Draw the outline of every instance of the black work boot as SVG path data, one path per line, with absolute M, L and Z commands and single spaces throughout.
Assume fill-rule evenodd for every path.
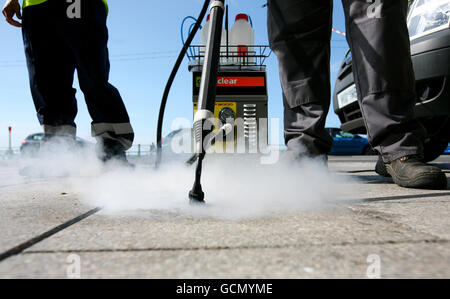
M 118 141 L 110 139 L 105 139 L 101 145 L 101 149 L 99 158 L 105 163 L 113 162 L 125 167 L 130 168 L 134 168 L 134 165 L 127 160 L 126 153 L 124 148 Z
M 386 166 L 380 155 L 379 157 L 375 167 L 375 172 L 381 176 L 386 177 L 391 177 L 391 176 L 388 172 L 386 168 Z
M 447 180 L 446 176 L 439 167 L 433 166 L 425 163 L 417 156 L 407 156 L 388 163 L 384 163 L 387 174 L 391 176 L 394 182 L 399 186 L 407 188 L 438 190 L 447 189 Z M 379 167 L 377 173 L 383 176 L 383 171 L 381 167 Z

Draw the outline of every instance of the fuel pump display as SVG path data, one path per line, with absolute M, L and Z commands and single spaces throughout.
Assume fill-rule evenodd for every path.
M 267 141 L 267 92 L 265 59 L 269 56 L 271 52 L 268 46 L 260 46 L 254 45 L 254 34 L 250 15 L 239 14 L 231 31 L 231 39 L 228 30 L 228 9 L 225 5 L 225 0 L 205 0 L 198 18 L 186 17 L 182 24 L 188 19 L 194 19 L 195 23 L 186 41 L 182 35 L 183 47 L 172 70 L 163 93 L 158 120 L 157 133 L 157 154 L 155 166 L 160 167 L 162 151 L 162 129 L 166 104 L 173 82 L 185 55 L 190 59 L 189 68 L 193 75 L 193 86 L 194 118 L 193 129 L 195 142 L 194 155 L 186 162 L 191 165 L 197 162 L 194 185 L 188 194 L 191 204 L 204 204 L 204 193 L 201 186 L 202 166 L 206 154 L 206 150 L 212 146 L 220 146 L 220 135 L 229 136 L 233 131 L 237 137 L 231 140 L 232 146 L 239 143 L 241 135 L 249 148 Z M 196 46 L 190 46 L 208 10 L 209 3 L 209 16 L 201 34 L 204 45 Z M 265 132 L 265 138 L 257 138 L 263 136 L 260 132 Z M 225 30 L 222 28 L 225 15 Z M 225 34 L 225 40 L 221 37 Z
M 244 14 L 237 15 L 230 36 L 228 28 L 228 9 L 225 11 L 224 0 L 211 2 L 210 16 L 203 30 L 207 30 L 208 38 L 205 45 L 191 46 L 188 56 L 190 61 L 189 68 L 193 75 L 193 91 L 195 154 L 187 163 L 191 164 L 197 161 L 196 175 L 194 185 L 189 194 L 190 202 L 194 204 L 204 203 L 204 194 L 201 184 L 202 164 L 208 147 L 242 148 L 244 144 L 244 153 L 258 153 L 258 147 L 267 146 L 267 123 L 268 107 L 267 86 L 265 60 L 271 53 L 268 46 L 262 46 L 254 45 L 254 31 L 251 25 L 251 17 Z M 224 14 L 226 12 L 225 23 L 225 31 L 222 27 Z M 221 142 L 221 135 L 226 135 L 225 142 Z M 209 135 L 214 136 L 209 140 L 204 137 Z M 226 38 L 222 39 L 222 34 L 226 34 Z M 223 40 L 227 42 L 223 47 Z M 234 132 L 231 139 L 229 135 Z
M 216 103 L 214 111 L 214 118 L 218 120 L 223 124 L 228 123 L 232 124 L 235 129 L 234 134 L 227 138 L 228 148 L 230 148 L 230 144 L 235 149 L 234 153 L 240 153 L 236 150 L 237 144 L 237 138 L 241 137 L 240 142 L 245 145 L 245 153 L 255 153 L 254 149 L 267 146 L 267 121 L 260 121 L 268 118 L 268 99 L 265 67 L 261 65 L 253 70 L 242 70 L 242 65 L 226 66 L 221 66 L 217 80 L 216 99 Z M 191 70 L 193 74 L 193 99 L 194 115 L 197 110 L 199 92 L 201 77 L 201 72 L 197 70 L 194 66 Z M 223 146 L 222 142 L 217 142 L 215 147 Z
M 244 153 L 258 153 L 258 148 L 266 147 L 268 138 L 267 134 L 268 100 L 266 67 L 264 63 L 266 58 L 271 54 L 268 46 L 259 46 L 254 44 L 255 33 L 251 24 L 251 16 L 241 13 L 236 16 L 234 25 L 229 31 L 228 28 L 222 29 L 220 52 L 215 99 L 214 118 L 222 124 L 230 123 L 234 128 L 234 133 L 226 138 L 227 148 L 235 148 L 234 153 L 243 151 L 235 151 L 239 142 L 245 145 Z M 204 37 L 199 46 L 191 46 L 188 56 L 190 60 L 189 67 L 193 77 L 193 98 L 194 116 L 197 110 L 206 50 Z M 208 18 L 201 32 L 201 36 L 206 35 L 211 26 Z M 216 142 L 215 147 L 224 146 L 222 142 Z M 216 129 L 221 124 L 215 124 Z M 228 22 L 226 18 L 226 28 Z

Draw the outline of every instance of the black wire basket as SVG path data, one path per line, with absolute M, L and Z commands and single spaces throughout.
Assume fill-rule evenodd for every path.
M 272 52 L 269 46 L 253 45 L 248 46 L 221 46 L 220 59 L 220 68 L 224 69 L 228 68 L 233 69 L 251 69 L 260 70 L 265 69 L 265 62 Z M 201 46 L 195 45 L 189 47 L 187 55 L 190 61 L 189 66 L 189 70 L 196 69 L 201 69 L 204 61 L 206 46 Z

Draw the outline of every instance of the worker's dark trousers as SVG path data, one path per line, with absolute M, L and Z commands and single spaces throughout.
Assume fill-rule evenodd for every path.
M 423 153 L 424 128 L 414 118 L 413 108 L 415 104 L 414 83 L 414 76 L 410 54 L 410 44 L 406 22 L 407 0 L 343 0 L 346 20 L 347 37 L 353 56 L 353 68 L 359 101 L 371 144 L 381 153 L 385 162 L 390 162 L 404 156 Z M 332 0 L 269 0 L 268 21 L 269 40 L 272 48 L 279 60 L 280 76 L 284 94 L 285 116 L 285 136 L 288 147 L 294 150 L 306 147 L 312 155 L 329 153 L 333 141 L 324 129 L 325 121 L 330 105 L 330 43 L 332 24 Z
M 47 2 L 34 6 L 26 7 L 23 12 L 23 37 L 29 73 L 32 95 L 39 119 L 45 133 L 52 135 L 69 134 L 76 135 L 76 126 L 74 122 L 77 112 L 77 105 L 75 95 L 76 91 L 72 86 L 76 68 L 80 86 L 84 94 L 89 112 L 93 120 L 92 125 L 92 135 L 106 144 L 117 144 L 126 150 L 131 147 L 134 135 L 127 112 L 121 97 L 117 89 L 108 83 L 110 67 L 107 47 L 108 35 L 106 24 L 107 13 L 105 6 L 101 0 L 81 0 L 81 14 L 75 15 L 76 11 L 69 6 L 74 3 L 58 0 L 48 0 Z

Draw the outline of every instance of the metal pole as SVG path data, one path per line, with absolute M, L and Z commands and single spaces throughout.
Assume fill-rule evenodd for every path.
M 225 21 L 226 39 L 226 56 L 227 62 L 228 64 L 229 54 L 229 14 L 228 5 L 226 5 L 226 14 Z
M 189 197 L 192 204 L 200 203 L 204 203 L 204 193 L 202 189 L 201 183 L 202 163 L 206 153 L 204 148 L 205 138 L 213 130 L 211 121 L 214 117 L 214 112 L 216 96 L 217 79 L 219 67 L 221 40 L 222 31 L 225 12 L 225 0 L 212 0 L 210 8 L 210 30 L 207 42 L 199 94 L 198 108 L 194 118 L 194 132 L 196 147 L 195 149 L 198 156 L 197 166 L 194 185 L 192 189 L 189 193 Z
M 12 127 L 8 127 L 9 133 L 9 149 L 8 151 L 11 155 L 12 153 Z
M 205 60 L 202 71 L 202 75 L 199 96 L 198 111 L 207 110 L 212 113 L 214 112 L 216 92 L 217 82 L 217 75 L 219 67 L 221 40 L 224 13 L 224 0 L 220 0 L 218 1 L 212 1 L 212 5 L 215 3 L 221 3 L 221 7 L 217 6 L 213 6 L 210 13 L 210 34 L 207 42 L 205 54 Z

